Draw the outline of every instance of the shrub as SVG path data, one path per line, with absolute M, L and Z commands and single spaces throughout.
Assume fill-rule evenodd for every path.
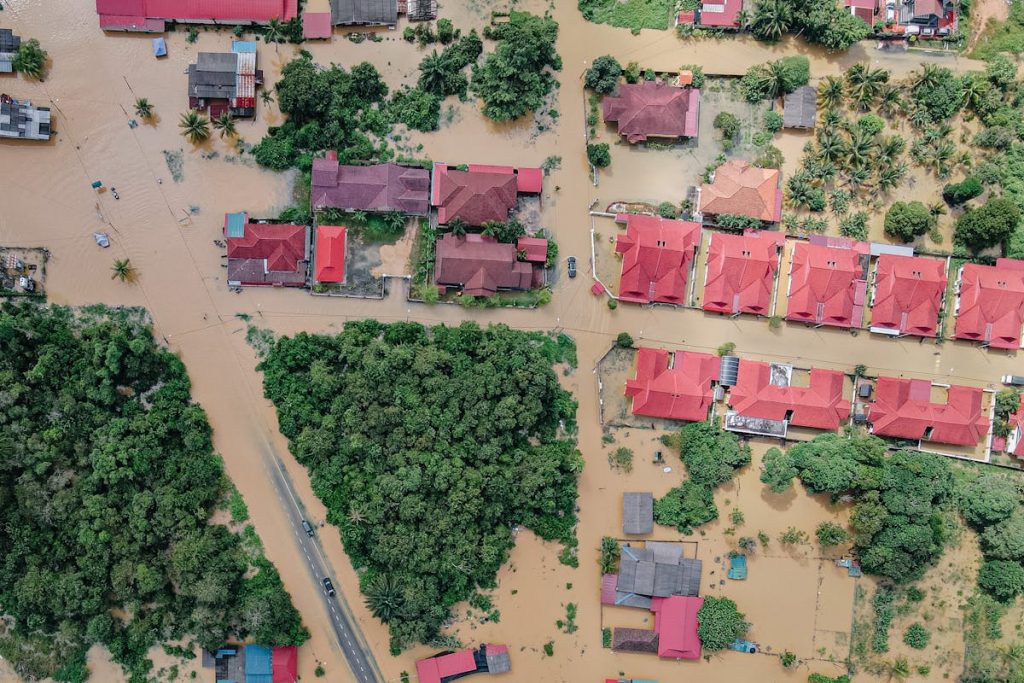
M 893 204 L 886 213 L 884 221 L 884 229 L 886 234 L 903 242 L 911 242 L 917 237 L 928 232 L 933 223 L 933 218 L 925 205 L 918 201 L 905 202 L 899 201 Z
M 792 486 L 792 480 L 798 473 L 791 456 L 785 451 L 772 447 L 765 453 L 762 463 L 762 470 L 760 476 L 760 481 L 765 484 L 775 493 L 783 493 Z
M 1016 596 L 1024 591 L 1024 568 L 1018 561 L 998 560 L 989 560 L 984 563 L 979 571 L 978 582 L 980 587 L 1001 602 L 1008 602 L 1013 600 Z
M 716 351 L 718 356 L 726 356 L 732 354 L 736 347 L 736 344 L 733 342 L 725 342 L 718 347 Z
M 779 542 L 783 545 L 802 545 L 808 543 L 808 533 L 791 526 L 779 535 Z
M 615 538 L 606 536 L 602 538 L 599 563 L 601 574 L 615 573 L 617 570 L 621 552 L 621 548 L 618 542 Z
M 607 305 L 610 310 L 614 310 L 616 309 L 618 304 L 616 299 L 609 298 L 607 302 Z
M 677 215 L 677 210 L 675 205 L 670 202 L 665 201 L 660 203 L 657 208 L 657 212 L 660 217 L 670 219 L 674 219 Z
M 723 141 L 731 143 L 741 130 L 741 126 L 738 118 L 730 112 L 723 111 L 717 114 L 713 122 L 714 128 L 720 131 Z
M 999 197 L 990 199 L 979 208 L 968 211 L 959 218 L 955 226 L 954 237 L 956 243 L 974 250 L 979 250 L 999 244 L 1007 240 L 1015 231 L 1021 218 L 1020 209 L 1012 199 Z
M 784 121 L 783 116 L 776 111 L 770 110 L 765 112 L 764 119 L 764 128 L 770 133 L 775 133 L 782 129 Z
M 816 530 L 816 534 L 819 544 L 824 547 L 833 547 L 844 543 L 848 540 L 849 536 L 846 530 L 841 526 L 832 522 L 825 521 L 819 524 Z
M 780 656 L 780 662 L 784 668 L 790 668 L 794 666 L 797 662 L 797 658 L 796 654 L 788 650 L 787 650 L 782 654 Z
M 619 80 L 622 75 L 622 68 L 619 62 L 613 57 L 606 55 L 595 59 L 585 75 L 585 86 L 601 94 L 609 94 L 615 92 L 618 86 Z
M 674 527 L 683 534 L 690 534 L 694 528 L 718 518 L 718 511 L 713 498 L 712 492 L 708 487 L 686 480 L 659 499 L 654 502 L 654 521 L 661 525 Z
M 781 168 L 784 162 L 784 156 L 780 149 L 772 145 L 768 145 L 762 151 L 760 156 L 754 160 L 753 165 L 762 168 L 766 168 L 777 169 Z
M 923 650 L 928 644 L 930 640 L 930 633 L 925 627 L 918 623 L 914 623 L 907 628 L 903 636 L 903 642 L 907 645 L 918 650 Z
M 863 211 L 858 211 L 842 219 L 839 226 L 841 236 L 859 240 L 866 240 L 868 237 L 868 230 L 867 226 L 868 218 L 868 214 Z
M 21 43 L 11 62 L 12 69 L 36 80 L 43 80 L 46 75 L 46 64 L 48 57 L 48 53 L 42 49 L 37 39 L 29 39 Z
M 697 616 L 698 626 L 698 634 L 704 649 L 712 652 L 726 649 L 733 641 L 744 638 L 750 625 L 745 620 L 745 615 L 739 611 L 735 602 L 731 599 L 706 596 Z
M 706 77 L 703 70 L 700 66 L 693 64 L 687 64 L 680 66 L 680 71 L 684 71 L 689 70 L 692 74 L 692 79 L 691 86 L 696 89 L 700 89 L 703 88 L 706 82 Z
M 620 447 L 609 455 L 609 464 L 613 469 L 625 471 L 627 473 L 632 471 L 632 462 L 634 455 L 633 451 L 625 447 Z
M 437 39 L 443 44 L 448 45 L 456 36 L 456 32 L 450 19 L 445 18 L 437 19 Z
M 543 645 L 543 650 L 545 655 L 549 657 L 553 656 L 554 649 L 554 645 L 553 641 L 549 641 Z
M 956 206 L 981 195 L 983 191 L 983 187 L 980 181 L 974 176 L 969 176 L 962 181 L 958 183 L 947 184 L 943 189 L 943 197 L 946 202 L 952 206 Z
M 590 164 L 599 168 L 603 168 L 609 166 L 611 161 L 610 149 L 608 143 L 589 143 L 587 146 L 587 157 Z
M 634 348 L 634 342 L 633 338 L 627 332 L 622 332 L 617 335 L 616 342 L 617 346 L 624 348 Z
M 885 126 L 884 120 L 880 117 L 874 114 L 866 114 L 858 118 L 857 125 L 860 130 L 872 137 L 879 134 L 883 130 Z

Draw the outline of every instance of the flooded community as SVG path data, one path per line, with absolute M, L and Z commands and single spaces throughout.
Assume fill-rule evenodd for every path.
M 1024 681 L 1024 215 L 1024 0 L 0 0 L 0 681 L 448 683 L 452 681 L 664 682 Z

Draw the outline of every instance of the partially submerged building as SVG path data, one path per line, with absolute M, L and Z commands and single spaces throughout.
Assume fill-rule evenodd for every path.
M 895 336 L 909 335 L 932 338 L 937 336 L 938 325 L 947 283 L 946 260 L 884 253 L 877 260 L 871 303 L 870 331 Z
M 743 0 L 698 0 L 696 10 L 679 12 L 676 18 L 676 24 L 691 25 L 696 27 L 726 29 L 741 29 L 741 14 L 744 4 Z
M 615 95 L 606 95 L 602 101 L 603 117 L 605 122 L 617 124 L 618 134 L 632 144 L 653 138 L 664 139 L 693 138 L 698 136 L 700 91 L 694 88 L 673 86 L 659 81 L 644 81 L 634 84 L 622 84 Z
M 623 255 L 618 298 L 623 301 L 645 304 L 652 303 L 685 304 L 687 300 L 690 273 L 701 235 L 701 225 L 692 222 L 666 219 L 656 216 L 632 214 L 620 214 L 615 218 L 618 223 L 626 223 L 626 233 L 616 236 L 616 252 Z
M 331 20 L 334 25 L 355 26 L 396 26 L 399 12 L 399 0 L 330 0 L 331 14 Z
M 906 35 L 911 36 L 915 35 L 923 39 L 939 39 L 949 37 L 958 30 L 958 8 L 955 0 L 898 0 L 898 5 L 896 21 Z
M 219 683 L 294 683 L 298 682 L 297 663 L 298 648 L 294 646 L 269 647 L 256 644 L 248 645 L 228 645 L 215 651 L 203 650 L 201 661 L 203 668 L 214 668 L 215 680 Z
M 188 67 L 188 86 L 189 108 L 207 112 L 212 119 L 227 113 L 234 117 L 255 117 L 256 88 L 263 83 L 263 72 L 257 69 L 256 43 L 251 41 L 233 41 L 231 53 L 198 53 L 197 62 Z
M 480 673 L 499 674 L 509 672 L 511 667 L 508 649 L 506 645 L 486 644 L 475 650 L 467 649 L 450 652 L 416 661 L 417 676 L 419 683 L 447 683 L 471 674 Z
M 726 215 L 743 216 L 759 220 L 765 223 L 776 223 L 781 219 L 783 194 L 780 188 L 781 176 L 780 170 L 756 167 L 746 161 L 732 160 L 722 164 L 712 173 L 710 182 L 701 185 L 699 205 L 700 220 L 708 216 L 714 217 Z
M 621 551 L 618 575 L 605 575 L 604 579 L 614 579 L 614 581 L 602 582 L 601 604 L 649 609 L 653 599 L 674 596 L 696 596 L 699 592 L 702 568 L 702 560 L 683 557 L 682 544 L 647 541 L 643 548 L 627 543 L 620 543 Z
M 784 364 L 769 363 L 740 359 L 736 385 L 730 389 L 729 402 L 731 409 L 725 420 L 726 428 L 734 431 L 765 434 L 761 421 L 779 423 L 783 437 L 789 426 L 835 431 L 849 419 L 851 404 L 844 392 L 845 375 L 837 370 L 810 369 L 808 386 L 796 386 L 793 382 L 793 366 Z M 767 430 L 769 435 L 778 436 L 779 430 Z
M 726 233 L 713 233 L 710 238 L 702 306 L 705 311 L 734 315 L 745 313 L 760 315 L 771 315 L 776 276 L 784 237 L 778 233 L 750 231 L 742 235 Z
M 346 276 L 347 229 L 343 226 L 318 225 L 315 232 L 314 283 L 340 284 L 345 282 Z
M 311 186 L 311 203 L 313 209 L 335 208 L 350 211 L 385 212 L 395 211 L 418 216 L 425 216 L 429 213 L 430 201 L 430 174 L 426 169 L 389 163 L 359 166 L 339 164 L 336 153 L 329 152 L 327 158 L 313 160 Z
M 954 336 L 958 339 L 979 342 L 984 346 L 1005 349 L 1021 349 L 1021 337 L 1024 324 L 1024 261 L 1001 258 L 992 266 L 970 263 L 964 264 L 958 271 L 956 289 L 956 319 Z
M 870 26 L 874 26 L 879 15 L 879 0 L 844 0 L 844 7 L 850 14 L 859 18 Z
M 651 492 L 625 492 L 623 496 L 623 532 L 627 535 L 643 535 L 651 533 L 653 529 L 653 496 Z
M 41 141 L 48 141 L 51 135 L 51 113 L 49 108 L 43 107 L 35 107 L 29 100 L 17 100 L 5 94 L 0 94 L 0 138 L 8 138 Z
M 494 167 L 470 166 L 464 171 L 451 168 L 446 164 L 434 163 L 431 187 L 431 205 L 437 208 L 438 223 L 443 225 L 457 218 L 470 226 L 479 226 L 489 222 L 506 222 L 512 209 L 516 207 L 519 192 L 540 192 L 538 180 L 532 172 L 523 175 L 521 180 L 519 172 L 511 167 Z
M 870 256 L 867 243 L 828 238 L 809 242 L 797 242 L 794 247 L 788 284 L 787 320 L 821 326 L 832 326 L 845 328 L 860 327 L 863 321 L 863 308 L 865 303 Z
M 165 31 L 167 22 L 230 25 L 266 25 L 272 20 L 285 22 L 298 17 L 298 0 L 174 0 L 96 0 L 96 8 L 102 30 L 159 33 Z
M 308 228 L 300 225 L 250 222 L 246 213 L 235 213 L 225 215 L 224 232 L 227 244 L 228 286 L 277 286 L 300 287 L 306 285 L 310 254 Z
M 13 34 L 12 29 L 0 28 L 0 73 L 9 73 L 13 72 L 13 67 L 12 62 L 21 45 L 21 37 Z
M 461 237 L 448 232 L 436 243 L 434 281 L 441 287 L 460 287 L 463 294 L 471 296 L 492 296 L 500 290 L 528 290 L 536 284 L 540 273 L 531 262 L 518 260 L 516 245 L 498 242 L 492 237 L 476 234 L 468 234 Z
M 625 395 L 632 398 L 632 413 L 636 415 L 698 422 L 708 419 L 713 400 L 713 385 L 719 379 L 720 357 L 710 354 L 682 351 L 670 352 L 662 349 L 640 348 L 637 355 L 637 369 L 635 378 L 626 381 Z
M 783 109 L 783 127 L 790 129 L 814 129 L 816 121 L 817 91 L 813 86 L 803 86 L 785 95 Z
M 703 605 L 704 599 L 699 597 L 673 596 L 666 598 L 657 598 L 652 602 L 651 609 L 655 616 L 655 624 L 652 630 L 629 628 L 615 628 L 613 632 L 612 649 L 619 652 L 637 652 L 656 653 L 660 658 L 698 660 L 701 656 L 702 645 L 698 633 L 697 613 Z
M 939 386 L 927 380 L 881 377 L 875 383 L 875 397 L 869 408 L 867 418 L 874 434 L 896 438 L 966 446 L 973 446 L 980 443 L 989 431 L 989 417 L 982 412 L 982 389 L 958 385 Z M 933 393 L 944 394 L 943 398 L 937 398 Z

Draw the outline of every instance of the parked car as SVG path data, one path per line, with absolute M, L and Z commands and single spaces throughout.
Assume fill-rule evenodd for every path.
M 576 263 L 576 258 L 572 256 L 567 258 L 568 270 L 568 274 L 570 278 L 575 278 L 577 274 Z
M 1002 378 L 1002 384 L 1024 386 L 1024 376 L 1012 375 L 1004 375 Z
M 314 536 L 314 529 L 310 523 L 306 520 L 304 518 L 301 522 L 302 527 L 310 538 Z
M 325 576 L 322 580 L 323 586 L 327 595 L 333 597 L 337 594 L 330 578 Z

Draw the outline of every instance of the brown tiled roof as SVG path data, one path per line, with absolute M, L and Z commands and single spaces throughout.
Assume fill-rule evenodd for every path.
M 632 143 L 643 141 L 650 137 L 696 137 L 698 130 L 698 119 L 700 95 L 699 90 L 672 86 L 656 81 L 643 81 L 642 83 L 621 85 L 618 94 L 604 97 L 602 104 L 604 121 L 617 123 L 618 133 Z
M 314 159 L 312 173 L 311 201 L 314 209 L 331 208 L 371 211 L 397 211 L 417 215 L 426 215 L 429 210 L 429 172 L 424 169 L 401 166 L 392 163 L 363 166 L 340 165 L 336 159 Z
M 475 296 L 491 296 L 499 289 L 530 289 L 534 270 L 531 263 L 517 261 L 516 245 L 497 242 L 492 238 L 473 233 L 459 238 L 447 232 L 437 243 L 435 261 L 435 282 L 442 285 L 461 286 L 465 294 Z
M 438 207 L 438 223 L 445 224 L 457 217 L 472 227 L 488 222 L 506 222 L 510 211 L 517 203 L 517 179 L 515 174 L 453 170 L 439 164 L 435 171 L 433 204 Z
M 718 215 L 726 214 L 747 216 L 765 221 L 779 221 L 780 197 L 779 181 L 781 173 L 776 169 L 758 168 L 745 161 L 733 160 L 723 164 L 716 169 L 713 182 L 702 186 L 700 209 L 702 213 Z
M 659 635 L 653 630 L 630 628 L 615 628 L 613 632 L 612 649 L 616 651 L 628 652 L 658 653 Z

